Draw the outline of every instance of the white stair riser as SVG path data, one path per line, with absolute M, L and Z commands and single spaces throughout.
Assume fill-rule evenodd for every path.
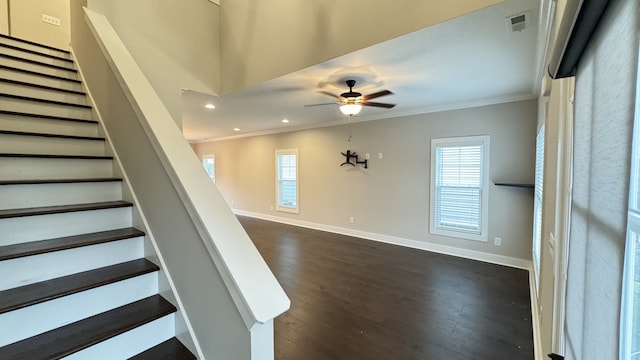
M 88 123 L 51 119 L 12 115 L 0 114 L 0 129 L 15 131 L 31 132 L 53 134 L 63 135 L 90 136 L 94 137 L 98 135 L 98 125 L 95 123 Z
M 36 84 L 70 90 L 77 91 L 82 91 L 82 87 L 81 83 L 72 81 L 67 81 L 43 76 L 35 74 L 31 74 L 22 72 L 5 69 L 0 68 L 0 77 L 2 78 Z
M 0 246 L 13 244 L 82 234 L 128 227 L 132 227 L 132 218 L 131 207 L 123 208 L 109 209 L 45 215 L 20 217 L 5 219 L 0 219 Z
M 75 68 L 72 62 L 67 61 L 57 58 L 53 58 L 49 56 L 42 55 L 11 48 L 3 47 L 0 46 L 0 53 L 13 56 L 36 61 L 53 65 L 58 66 L 65 67 L 71 69 Z
M 0 315 L 0 346 L 4 346 L 83 319 L 127 304 L 157 294 L 158 290 L 157 281 L 157 273 L 151 273 L 99 287 L 9 312 Z
M 69 356 L 62 358 L 66 360 L 102 360 L 127 359 L 169 339 L 175 336 L 175 314 L 171 314 L 104 341 Z
M 47 48 L 40 46 L 10 39 L 0 37 L 0 43 L 7 44 L 21 48 L 35 51 L 55 56 L 66 58 L 70 57 L 69 53 L 52 49 Z
M 0 153 L 40 154 L 57 155 L 74 155 L 105 156 L 105 142 L 98 140 L 72 139 L 66 138 L 47 137 L 5 134 L 0 133 Z
M 110 182 L 59 183 L 49 184 L 7 185 L 0 186 L 0 210 L 8 209 L 75 204 L 96 202 L 115 201 L 122 199 L 122 186 L 121 182 L 115 181 Z
M 0 110 L 19 112 L 26 112 L 35 114 L 64 117 L 86 120 L 92 120 L 92 112 L 90 108 L 79 107 L 66 105 L 53 104 L 35 101 L 9 98 L 1 98 L 0 106 Z
M 113 162 L 109 159 L 72 159 L 50 158 L 22 158 L 0 157 L 0 180 L 23 180 L 40 179 L 65 179 L 94 178 L 111 177 L 113 174 Z
M 0 93 L 36 98 L 71 103 L 76 104 L 87 105 L 86 96 L 82 94 L 71 93 L 62 91 L 58 91 L 30 86 L 25 85 L 0 82 Z
M 50 75 L 61 77 L 68 79 L 78 80 L 78 76 L 76 72 L 49 66 L 13 59 L 1 58 L 0 56 L 0 64 L 3 65 L 21 69 L 40 73 Z
M 144 237 L 133 238 L 64 250 L 7 260 L 0 262 L 0 273 L 12 275 L 0 277 L 0 290 L 10 289 L 80 272 L 134 260 L 144 257 Z

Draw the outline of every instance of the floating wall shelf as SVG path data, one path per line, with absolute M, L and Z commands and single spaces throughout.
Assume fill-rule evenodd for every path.
M 495 182 L 494 185 L 499 186 L 515 187 L 524 188 L 529 188 L 534 189 L 536 185 L 532 184 L 520 183 L 509 183 Z

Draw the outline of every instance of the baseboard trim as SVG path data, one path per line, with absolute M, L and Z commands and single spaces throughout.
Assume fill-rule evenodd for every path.
M 464 249 L 421 241 L 380 234 L 316 223 L 275 216 L 235 209 L 233 209 L 234 214 L 244 216 L 275 222 L 339 234 L 350 236 L 391 244 L 464 258 L 531 271 L 532 262 L 528 260 Z

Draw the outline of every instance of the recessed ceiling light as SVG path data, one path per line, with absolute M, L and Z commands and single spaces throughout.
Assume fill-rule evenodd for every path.
M 289 120 L 285 118 L 286 119 L 282 119 L 281 122 L 284 123 L 289 123 Z
M 210 103 L 209 103 L 205 105 L 205 108 L 210 109 L 215 109 L 215 105 Z
M 240 131 L 240 128 L 235 128 L 232 130 L 236 131 Z

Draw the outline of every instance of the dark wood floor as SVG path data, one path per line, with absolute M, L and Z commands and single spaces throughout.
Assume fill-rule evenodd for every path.
M 534 359 L 528 277 L 526 271 L 334 234 L 239 216 L 241 222 L 292 301 L 290 310 L 275 320 L 275 357 L 279 360 L 395 359 L 431 359 L 436 360 L 481 359 L 529 360 Z

